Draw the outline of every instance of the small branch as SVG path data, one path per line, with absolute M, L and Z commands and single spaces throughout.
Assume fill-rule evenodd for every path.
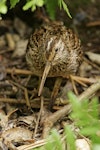
M 25 106 L 26 102 L 25 99 L 21 99 L 7 98 L 0 98 L 0 102 L 8 103 L 15 104 L 23 105 L 24 104 Z M 32 108 L 40 108 L 40 98 L 35 98 L 31 100 L 30 99 L 30 104 Z M 47 107 L 49 103 L 49 99 L 45 98 L 44 101 L 44 106 Z
M 91 61 L 90 61 L 85 57 L 84 56 L 84 61 L 91 65 L 93 67 L 100 71 L 100 67 Z
M 29 150 L 35 148 L 37 148 L 46 144 L 48 142 L 46 141 L 43 139 L 44 140 L 40 140 L 35 142 L 31 144 L 26 145 L 22 145 L 18 147 L 17 146 L 17 150 Z
M 0 102 L 10 103 L 17 104 L 26 104 L 25 100 L 23 99 L 20 100 L 11 98 L 0 98 Z
M 100 26 L 100 20 L 96 21 L 90 22 L 86 24 L 87 27 L 91 27 L 94 26 L 92 27 L 96 26 Z
M 71 109 L 71 105 L 67 105 L 65 106 L 61 109 L 57 111 L 51 115 L 47 118 L 45 120 L 43 125 L 43 129 L 42 138 L 46 138 L 50 131 L 50 130 L 54 124 L 54 123 L 58 122 L 56 121 L 58 120 L 64 116 L 68 113 L 69 113 L 69 112 Z
M 14 50 L 15 46 L 15 42 L 14 42 L 12 34 L 8 33 L 6 33 L 5 37 L 6 37 L 8 45 L 8 47 L 12 50 Z
M 30 75 L 34 75 L 34 74 L 32 71 L 19 69 L 12 68 L 14 69 L 7 68 L 6 70 L 7 74 L 13 74 L 11 73 L 15 74 L 19 74 Z
M 78 99 L 81 103 L 82 100 L 90 98 L 92 95 L 93 94 L 98 90 L 100 89 L 100 80 L 97 80 L 99 81 L 93 84 L 85 91 L 79 96 L 78 95 Z
M 26 88 L 24 88 L 24 92 L 26 103 L 26 105 L 30 108 L 31 107 L 28 95 L 28 92 Z
M 63 108 L 57 111 L 53 114 L 49 116 L 49 117 L 45 119 L 43 126 L 44 126 L 42 137 L 45 138 L 46 138 L 49 133 L 50 130 L 54 124 L 54 123 L 58 122 L 56 121 L 58 120 L 70 112 L 71 112 L 71 105 L 70 104 L 63 107 Z M 85 99 L 86 99 L 90 98 L 92 94 L 96 92 L 96 91 L 100 89 L 100 79 L 99 81 L 93 84 L 85 91 L 79 96 L 78 97 L 78 98 L 80 102 L 84 100 Z
M 40 111 L 39 111 L 37 120 L 34 132 L 33 137 L 34 139 L 38 128 L 38 127 L 40 119 L 43 109 L 43 97 L 41 97 L 41 104 Z

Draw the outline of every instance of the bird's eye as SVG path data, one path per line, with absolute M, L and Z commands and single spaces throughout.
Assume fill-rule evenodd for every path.
M 55 49 L 55 52 L 59 51 L 57 50 L 59 49 Z

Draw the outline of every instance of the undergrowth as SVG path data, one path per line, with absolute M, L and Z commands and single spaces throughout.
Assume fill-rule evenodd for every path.
M 66 2 L 65 4 L 64 0 L 26 0 L 26 2 L 23 7 L 22 9 L 25 10 L 32 9 L 30 10 L 35 11 L 37 7 L 41 7 L 45 5 L 46 7 L 46 9 L 51 19 L 55 19 L 55 15 L 57 6 L 61 7 L 60 8 L 60 9 L 64 9 L 67 13 L 70 18 L 71 18 L 71 16 L 68 8 Z M 0 13 L 2 14 L 6 14 L 8 10 L 7 1 L 8 0 L 0 0 Z M 14 8 L 16 4 L 20 2 L 22 0 L 10 0 L 10 8 Z
M 69 100 L 72 106 L 72 110 L 69 116 L 69 118 L 73 121 L 74 125 L 74 128 L 77 129 L 77 133 L 75 130 L 74 131 L 71 124 L 66 126 L 65 127 L 63 135 L 59 134 L 54 128 L 51 132 L 51 136 L 50 134 L 47 140 L 48 141 L 46 145 L 39 148 L 34 149 L 36 150 L 65 150 L 63 149 L 72 150 L 76 150 L 75 142 L 77 138 L 86 139 L 86 138 L 89 139 L 90 143 L 89 147 L 90 146 L 91 148 L 89 149 L 96 150 L 100 150 L 100 128 L 99 111 L 99 107 L 98 98 L 95 97 L 90 100 L 87 100 L 87 99 L 81 102 L 79 102 L 76 96 L 71 92 L 68 93 Z

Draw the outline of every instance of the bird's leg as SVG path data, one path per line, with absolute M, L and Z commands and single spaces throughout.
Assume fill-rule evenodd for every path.
M 54 85 L 53 90 L 51 94 L 51 99 L 49 107 L 51 110 L 55 102 L 55 100 L 57 96 L 60 86 L 62 82 L 62 77 L 57 77 L 57 78 Z

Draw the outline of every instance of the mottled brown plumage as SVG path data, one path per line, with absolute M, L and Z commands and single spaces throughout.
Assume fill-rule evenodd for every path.
M 39 95 L 41 95 L 42 89 L 43 87 L 47 76 L 52 77 L 56 77 L 60 76 L 63 77 L 67 77 L 71 74 L 76 74 L 76 73 L 78 70 L 80 63 L 82 59 L 82 52 L 80 44 L 80 40 L 77 38 L 76 34 L 73 33 L 72 30 L 68 29 L 61 23 L 50 23 L 43 25 L 38 29 L 36 29 L 34 33 L 31 36 L 28 43 L 26 55 L 26 60 L 31 69 L 37 76 L 41 76 L 42 78 L 41 85 L 40 83 Z

